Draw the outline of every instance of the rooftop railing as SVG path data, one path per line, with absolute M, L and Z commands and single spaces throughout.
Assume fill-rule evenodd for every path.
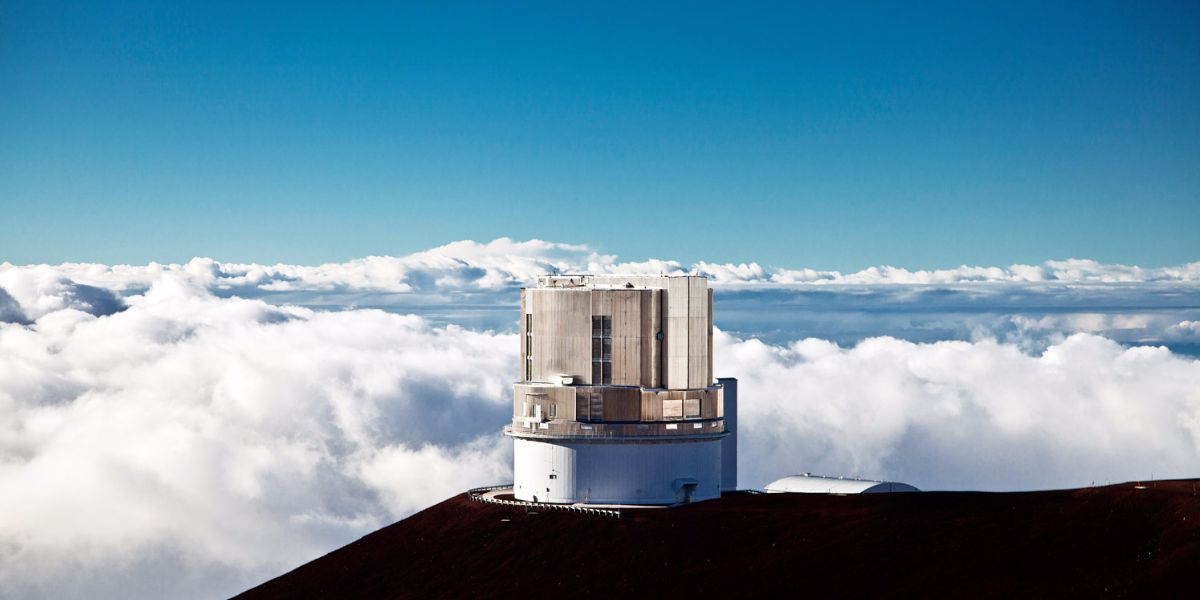
M 723 419 L 673 421 L 669 422 L 639 423 L 588 423 L 575 421 L 517 422 L 503 428 L 506 434 L 521 437 L 535 437 L 558 438 L 563 437 L 597 439 L 617 439 L 646 437 L 665 438 L 723 437 L 726 433 Z
M 620 518 L 621 514 L 619 509 L 596 508 L 569 504 L 556 504 L 503 499 L 488 495 L 489 492 L 501 490 L 509 490 L 513 488 L 512 484 L 474 488 L 467 491 L 470 500 L 482 503 L 530 508 L 535 508 L 539 510 L 551 510 L 571 512 L 601 516 Z

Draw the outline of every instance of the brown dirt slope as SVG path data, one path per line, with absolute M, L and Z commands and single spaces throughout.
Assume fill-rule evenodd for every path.
M 245 599 L 337 597 L 371 598 L 500 597 L 642 597 L 655 594 L 747 597 L 752 594 L 776 595 L 1013 597 L 1146 596 L 1198 597 L 1200 582 L 1200 480 L 1183 480 L 1082 489 L 1015 493 L 936 492 L 847 496 L 730 494 L 721 499 L 673 509 L 627 512 L 619 519 L 560 512 L 531 513 L 519 508 L 474 503 L 462 494 L 380 530 L 242 594 Z

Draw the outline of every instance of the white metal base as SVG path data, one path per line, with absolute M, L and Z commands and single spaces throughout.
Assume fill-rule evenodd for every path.
M 514 495 L 518 500 L 557 503 L 628 504 L 675 504 L 717 498 L 721 495 L 722 467 L 720 438 L 679 441 L 574 442 L 562 440 L 536 440 L 514 437 Z

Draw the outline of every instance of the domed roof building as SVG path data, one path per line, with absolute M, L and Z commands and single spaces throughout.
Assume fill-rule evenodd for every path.
M 904 483 L 814 476 L 806 473 L 782 478 L 772 482 L 764 488 L 767 493 L 812 493 L 835 494 L 886 493 L 899 492 L 919 492 L 919 488 Z

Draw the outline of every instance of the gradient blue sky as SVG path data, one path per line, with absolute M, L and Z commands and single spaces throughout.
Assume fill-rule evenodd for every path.
M 197 254 L 232 261 L 316 263 L 372 254 L 402 254 L 459 239 L 540 238 L 589 244 L 629 259 L 656 257 L 850 269 L 876 264 L 921 267 L 1031 262 L 1070 256 L 1151 266 L 1200 260 L 1200 3 L 1003 3 L 991 9 L 965 2 L 828 6 L 797 4 L 521 4 L 440 2 L 402 7 L 283 4 L 2 2 L 0 17 L 0 262 L 179 262 Z

